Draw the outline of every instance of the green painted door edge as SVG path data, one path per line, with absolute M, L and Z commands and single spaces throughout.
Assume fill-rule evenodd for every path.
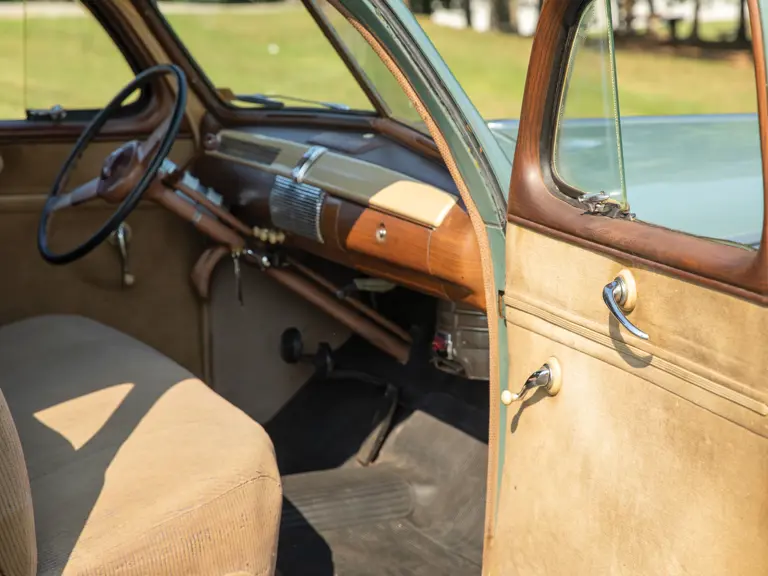
M 493 511 L 494 522 L 496 521 L 501 491 L 501 484 L 505 462 L 507 430 L 508 407 L 499 401 L 499 414 L 497 435 L 498 443 L 496 477 L 495 507 Z M 508 387 L 508 380 L 510 357 L 509 359 L 507 329 L 506 322 L 500 313 L 498 320 L 498 343 L 497 347 L 499 368 L 499 394 Z M 506 241 L 505 230 L 487 228 L 492 254 L 500 253 L 505 256 L 506 252 Z M 501 266 L 494 265 L 494 272 L 497 289 L 503 289 L 506 283 L 505 273 L 506 269 L 505 263 Z
M 389 52 L 416 91 L 447 141 L 461 174 L 484 222 L 490 246 L 496 290 L 504 289 L 506 277 L 506 198 L 511 176 L 511 165 L 489 128 L 408 8 L 401 0 L 340 0 L 345 7 Z M 496 486 L 496 502 L 498 506 L 505 452 L 507 408 L 499 402 L 498 456 Z M 499 386 L 506 387 L 509 366 L 506 325 L 501 317 L 498 324 Z M 486 305 L 496 306 L 495 299 Z

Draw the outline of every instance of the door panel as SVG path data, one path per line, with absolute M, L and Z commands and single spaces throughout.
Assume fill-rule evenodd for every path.
M 768 351 L 762 338 L 746 338 L 745 334 L 768 335 L 768 318 L 763 309 L 739 298 L 624 262 L 511 224 L 507 231 L 507 283 L 504 299 L 506 305 L 581 336 L 597 344 L 620 351 L 628 360 L 619 367 L 638 373 L 650 366 L 681 381 L 672 391 L 744 425 L 755 426 L 754 431 L 768 436 L 768 421 L 762 418 L 768 414 Z M 632 337 L 610 313 L 602 299 L 602 288 L 617 276 L 622 269 L 629 269 L 635 278 L 638 292 L 637 305 L 628 318 L 642 330 L 650 334 L 648 342 Z
M 508 225 L 508 278 L 504 300 L 510 357 L 509 389 L 516 391 L 531 373 L 553 356 L 559 360 L 563 376 L 561 392 L 553 398 L 541 391 L 507 409 L 505 458 L 490 573 L 551 574 L 768 574 L 768 417 L 768 352 L 760 336 L 768 333 L 766 309 L 744 300 L 653 272 L 632 267 L 638 286 L 638 304 L 630 319 L 652 336 L 645 344 L 620 329 L 602 302 L 601 291 L 625 265 L 614 259 L 512 224 Z
M 37 250 L 36 239 L 39 215 L 50 186 L 71 148 L 71 144 L 61 143 L 0 145 L 0 153 L 5 165 L 0 175 L 0 265 L 3 271 L 3 281 L 0 285 L 0 325 L 39 314 L 56 313 L 80 314 L 97 320 L 134 336 L 164 353 L 198 375 L 202 375 L 202 310 L 189 280 L 190 270 L 203 248 L 201 239 L 192 226 L 154 204 L 142 203 L 126 221 L 132 229 L 132 240 L 129 246 L 130 267 L 136 278 L 136 284 L 129 288 L 122 288 L 120 261 L 116 248 L 105 243 L 80 261 L 64 266 L 52 266 L 43 261 Z M 53 240 L 71 246 L 103 223 L 114 210 L 113 206 L 95 203 L 70 209 L 57 215 L 52 225 Z M 70 180 L 71 187 L 97 175 L 104 157 L 118 146 L 119 142 L 97 142 L 87 149 Z M 176 160 L 188 159 L 194 149 L 191 140 L 179 140 L 170 157 Z
M 574 167 L 594 171 L 594 188 L 581 191 L 559 180 L 552 167 L 562 102 L 574 77 L 566 77 L 569 54 L 579 38 L 593 37 L 578 28 L 580 13 L 596 1 L 549 0 L 544 4 L 532 51 L 509 194 L 505 288 L 501 303 L 506 320 L 510 392 L 517 392 L 529 376 L 554 356 L 562 373 L 561 389 L 555 397 L 538 388 L 501 411 L 501 477 L 487 574 L 638 574 L 756 575 L 768 573 L 768 363 L 768 235 L 764 227 L 759 251 L 717 243 L 633 220 L 625 208 L 590 213 L 581 194 L 610 191 L 603 157 Z M 638 299 L 627 319 L 650 336 L 646 341 L 630 334 L 607 309 L 602 290 L 623 271 L 632 273 Z M 766 148 L 768 120 L 761 44 L 756 44 L 762 147 Z M 600 77 L 610 90 L 602 102 L 615 118 L 619 143 L 618 105 L 612 105 L 616 79 L 613 71 Z M 762 37 L 757 3 L 749 1 L 754 38 Z M 588 99 L 593 82 L 582 75 L 582 95 Z M 612 161 L 622 174 L 620 145 Z M 690 197 L 688 208 L 694 216 L 699 197 Z M 612 62 L 613 46 L 610 40 L 605 62 Z M 585 144 L 577 137 L 570 144 Z
M 192 226 L 154 204 L 141 203 L 126 221 L 133 231 L 129 248 L 130 268 L 137 281 L 131 288 L 122 288 L 120 260 L 116 248 L 106 243 L 81 260 L 65 266 L 53 266 L 44 262 L 38 253 L 36 239 L 39 215 L 53 182 L 76 140 L 97 111 L 85 109 L 106 104 L 132 74 L 169 59 L 156 45 L 131 2 L 86 2 L 83 12 L 93 12 L 98 20 L 58 21 L 32 20 L 19 30 L 18 42 L 29 42 L 29 59 L 14 88 L 28 92 L 7 95 L 19 105 L 16 116 L 22 115 L 21 102 L 43 107 L 60 104 L 69 110 L 61 121 L 43 120 L 0 120 L 0 157 L 4 163 L 0 175 L 0 264 L 3 281 L 0 285 L 0 325 L 34 315 L 50 313 L 82 314 L 128 333 L 163 352 L 198 375 L 203 373 L 202 309 L 189 280 L 191 268 L 202 250 L 202 239 Z M 165 78 L 144 90 L 138 100 L 115 113 L 83 155 L 67 183 L 72 187 L 98 175 L 105 157 L 126 140 L 145 137 L 168 115 L 176 88 Z M 96 202 L 58 213 L 51 224 L 52 239 L 70 247 L 83 240 L 109 217 L 115 207 Z M 170 158 L 185 163 L 195 153 L 191 139 L 178 138 Z M 50 53 L 50 35 L 70 40 L 63 53 Z M 81 59 L 74 63 L 67 53 L 80 50 Z M 47 73 L 59 65 L 59 74 Z
M 74 144 L 75 138 L 67 142 L 49 142 L 41 138 L 38 142 L 5 144 L 0 146 L 0 157 L 3 163 L 3 168 L 0 172 L 0 202 L 4 197 L 18 195 L 48 195 L 51 186 Z M 68 185 L 74 187 L 98 175 L 104 159 L 122 143 L 119 139 L 91 143 L 86 149 L 82 157 L 73 170 Z M 187 157 L 193 151 L 190 142 L 183 142 L 175 147 L 174 154 L 176 158 Z M 0 125 L 0 136 L 3 129 Z

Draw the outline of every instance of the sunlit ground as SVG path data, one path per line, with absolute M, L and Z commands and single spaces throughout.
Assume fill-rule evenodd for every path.
M 239 93 L 272 92 L 346 103 L 364 109 L 367 101 L 321 33 L 302 7 L 253 14 L 173 15 L 169 19 L 217 86 L 226 86 Z M 27 33 L 26 83 L 24 70 L 22 24 L 21 20 L 0 20 L 0 118 L 23 118 L 25 107 L 37 108 L 60 104 L 66 107 L 102 107 L 132 75 L 112 44 L 95 22 L 83 18 L 29 19 Z M 659 114 L 745 112 L 755 110 L 754 74 L 747 57 L 740 62 L 696 59 L 621 50 L 617 56 L 622 114 Z M 424 19 L 423 26 L 481 113 L 490 119 L 519 116 L 531 43 L 530 39 L 491 33 L 484 34 L 438 27 Z M 600 81 L 598 67 L 585 66 L 582 81 L 597 87 Z M 578 106 L 583 115 L 590 113 L 593 99 L 585 98 Z

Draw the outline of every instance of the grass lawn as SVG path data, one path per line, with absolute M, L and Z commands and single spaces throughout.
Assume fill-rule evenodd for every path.
M 346 103 L 366 108 L 366 99 L 303 7 L 253 14 L 173 15 L 170 21 L 217 86 L 228 87 L 240 93 L 271 92 Z M 60 104 L 66 107 L 101 107 L 133 76 L 97 24 L 85 18 L 36 19 L 27 22 L 26 107 L 37 108 Z M 748 112 L 756 110 L 753 68 L 747 59 L 739 63 L 642 53 L 635 51 L 620 51 L 617 56 L 621 110 L 623 114 L 658 114 Z M 441 28 L 423 20 L 422 25 L 482 114 L 489 118 L 517 117 L 520 110 L 531 41 L 513 36 Z M 20 118 L 25 114 L 25 80 L 23 52 L 23 22 L 0 19 L 0 118 Z M 583 77 L 599 82 L 599 71 L 586 65 Z M 581 113 L 592 113 L 590 101 L 583 102 Z

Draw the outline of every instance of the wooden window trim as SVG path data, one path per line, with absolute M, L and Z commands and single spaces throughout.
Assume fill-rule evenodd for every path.
M 507 220 L 511 222 L 619 258 L 628 265 L 654 269 L 763 304 L 768 304 L 768 216 L 766 147 L 768 143 L 768 107 L 762 30 L 757 0 L 748 0 L 753 42 L 763 169 L 764 193 L 764 220 L 759 251 L 753 251 L 696 237 L 650 224 L 588 215 L 560 190 L 554 180 L 551 162 L 551 147 L 560 93 L 569 47 L 569 38 L 586 1 L 548 0 L 544 4 L 531 52 L 510 188 Z

